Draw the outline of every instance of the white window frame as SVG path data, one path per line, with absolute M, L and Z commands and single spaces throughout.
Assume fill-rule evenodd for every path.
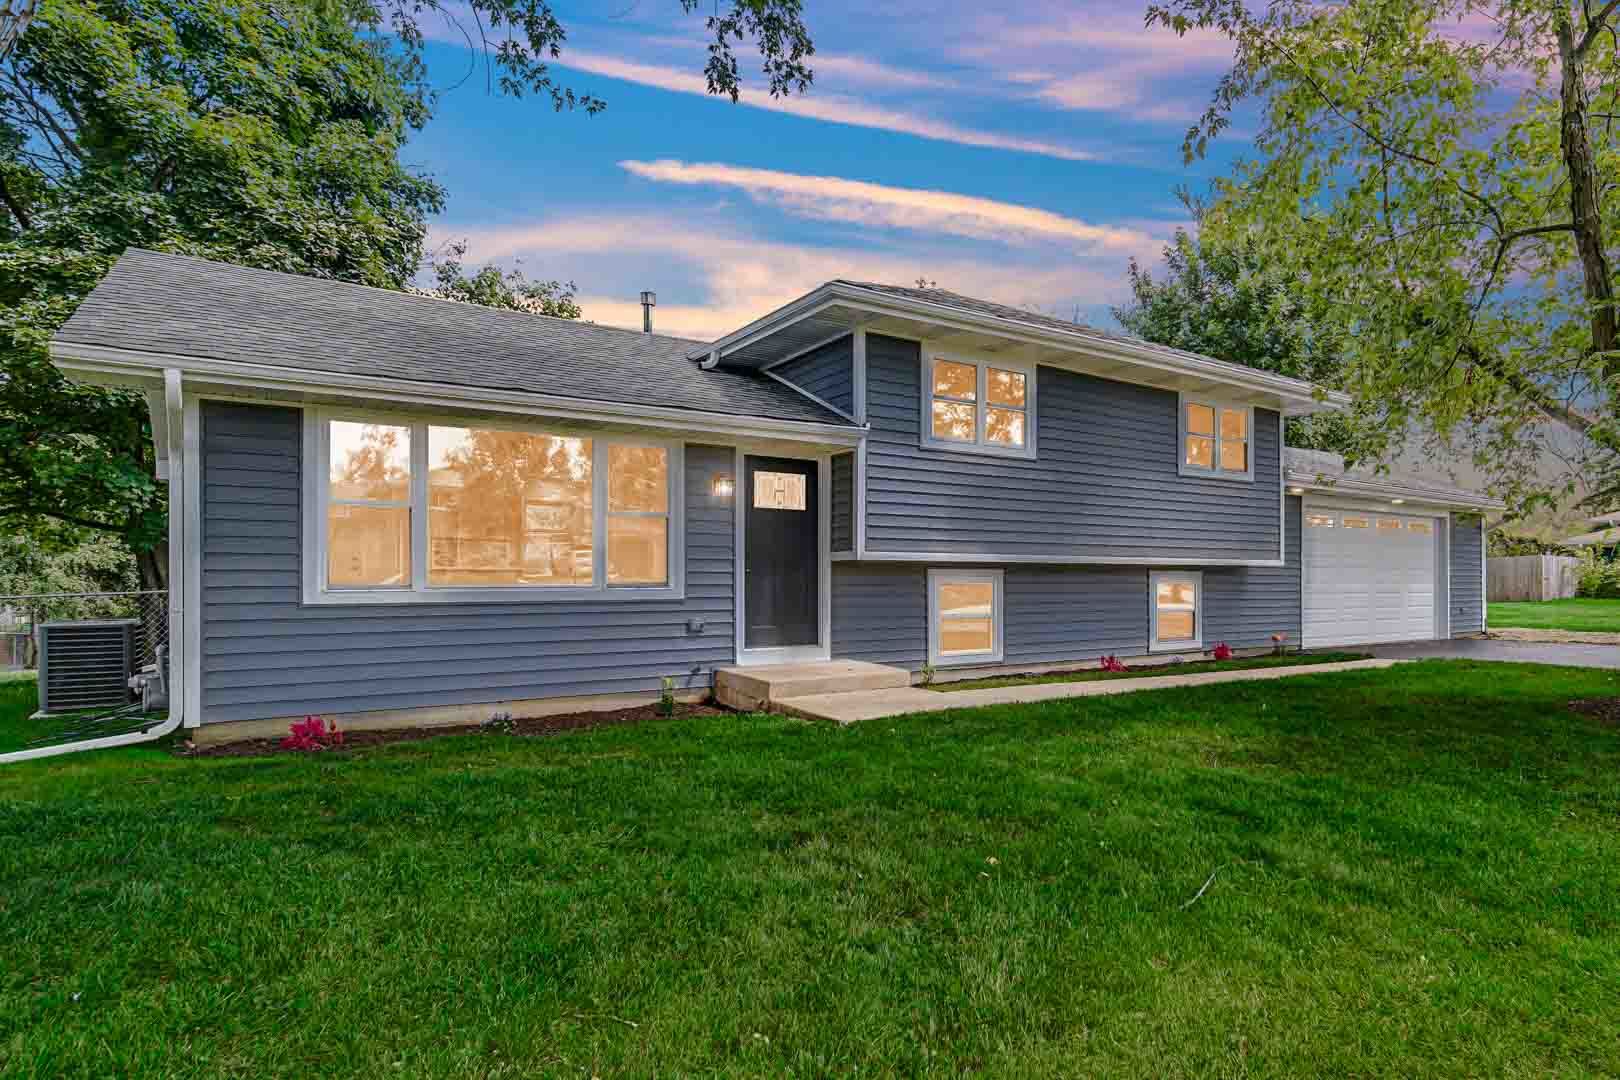
M 1150 624 L 1149 653 L 1203 652 L 1204 624 L 1204 574 L 1200 571 L 1154 571 L 1149 574 L 1148 600 Z M 1191 582 L 1194 587 L 1194 600 L 1195 638 L 1161 642 L 1159 634 L 1159 610 L 1157 602 L 1158 585 L 1163 581 L 1178 582 Z
M 612 601 L 684 598 L 684 443 L 649 436 L 607 434 L 564 423 L 550 424 L 514 418 L 476 418 L 356 409 L 304 409 L 303 463 L 302 598 L 305 605 L 340 605 Z M 429 551 L 428 428 L 433 426 L 471 428 L 590 439 L 592 443 L 592 584 L 588 586 L 473 586 L 435 587 L 428 585 Z M 411 431 L 411 583 L 409 587 L 328 588 L 327 513 L 330 476 L 328 426 L 333 420 L 409 427 Z M 607 585 L 609 446 L 663 447 L 668 452 L 668 581 L 662 585 Z
M 929 569 L 927 573 L 928 599 L 928 663 L 933 667 L 974 666 L 1002 662 L 1004 653 L 1004 570 L 981 570 Z M 940 587 L 947 584 L 978 584 L 989 583 L 993 585 L 992 627 L 993 647 L 988 651 L 942 655 L 940 645 L 940 628 L 941 614 L 938 600 Z
M 933 347 L 926 340 L 920 344 L 920 446 L 924 448 L 980 455 L 1032 459 L 1036 458 L 1036 364 L 1020 359 L 957 353 Z M 933 367 L 936 360 L 974 367 L 976 371 L 975 437 L 972 441 L 936 438 L 932 431 Z M 987 373 L 990 368 L 1022 374 L 1026 379 L 1024 446 L 1007 446 L 986 441 L 987 396 Z
M 1241 482 L 1254 482 L 1255 446 L 1254 407 L 1204 396 L 1181 393 L 1178 397 L 1178 435 L 1176 451 L 1179 475 L 1205 477 Z M 1215 410 L 1213 468 L 1202 468 L 1188 463 L 1186 446 L 1189 434 L 1187 420 L 1188 408 L 1193 404 Z M 1246 413 L 1246 470 L 1242 472 L 1220 468 L 1221 452 L 1220 414 L 1221 410 Z

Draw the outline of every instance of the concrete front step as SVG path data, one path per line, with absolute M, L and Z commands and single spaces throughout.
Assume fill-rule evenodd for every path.
M 726 706 L 744 711 L 766 709 L 774 703 L 809 696 L 902 688 L 911 686 L 911 674 L 906 669 L 852 660 L 724 668 L 716 671 L 715 690 L 717 699 Z

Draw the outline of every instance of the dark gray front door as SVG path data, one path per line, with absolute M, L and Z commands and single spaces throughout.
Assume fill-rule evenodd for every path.
M 745 623 L 744 648 L 752 649 L 817 645 L 819 641 L 819 515 L 817 501 L 817 462 L 805 460 L 747 456 L 745 474 L 740 496 L 745 502 L 744 601 Z

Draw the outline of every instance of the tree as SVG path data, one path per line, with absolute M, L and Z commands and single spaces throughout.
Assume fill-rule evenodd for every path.
M 530 281 L 519 266 L 503 272 L 496 266 L 486 265 L 470 276 L 463 270 L 464 242 L 453 242 L 428 262 L 435 281 L 434 288 L 417 290 L 421 295 L 565 319 L 579 319 L 583 313 L 575 298 L 577 288 L 573 282 L 549 281 Z
M 1313 331 L 1297 282 L 1283 269 L 1264 260 L 1256 243 L 1247 237 L 1220 246 L 1180 228 L 1164 250 L 1165 270 L 1159 279 L 1132 258 L 1128 267 L 1132 296 L 1131 302 L 1111 309 L 1123 329 L 1145 340 L 1332 387 L 1338 381 L 1337 358 Z M 1288 445 L 1303 448 L 1354 452 L 1349 426 L 1335 415 L 1289 419 L 1286 435 Z
M 1234 64 L 1183 144 L 1189 160 L 1201 155 L 1246 103 L 1258 108 L 1257 153 L 1218 185 L 1204 228 L 1215 241 L 1252 241 L 1261 260 L 1296 279 L 1311 326 L 1343 361 L 1344 384 L 1362 403 L 1364 447 L 1382 455 L 1414 424 L 1470 438 L 1497 491 L 1522 508 L 1551 496 L 1527 465 L 1556 426 L 1582 439 L 1582 467 L 1601 473 L 1593 500 L 1610 506 L 1620 502 L 1620 362 L 1612 249 L 1620 224 L 1620 148 L 1613 123 L 1620 118 L 1619 0 L 1575 5 L 1566 0 L 1276 0 L 1256 15 L 1240 0 L 1170 0 L 1150 6 L 1146 20 L 1181 34 L 1195 27 L 1223 31 L 1234 45 Z
M 403 290 L 420 267 L 427 216 L 443 208 L 444 190 L 399 163 L 400 148 L 430 117 L 434 94 L 426 80 L 418 15 L 451 9 L 414 0 L 55 0 L 39 10 L 0 64 L 0 526 L 23 529 L 43 518 L 117 535 L 137 554 L 146 586 L 164 586 L 165 489 L 155 481 L 146 404 L 131 392 L 68 384 L 49 364 L 49 338 L 127 246 L 144 246 L 273 269 Z M 807 87 L 809 45 L 795 0 L 739 0 L 729 14 L 710 17 L 709 88 L 735 97 L 740 80 L 730 43 L 754 38 L 774 94 Z M 559 56 L 565 33 L 543 0 L 472 0 L 471 9 L 487 26 L 511 33 L 486 53 L 506 94 L 550 91 L 555 107 L 601 108 L 600 100 L 553 83 L 543 58 Z M 459 299 L 535 305 L 565 314 L 573 303 L 571 291 L 485 272 L 463 282 L 459 264 L 449 288 Z

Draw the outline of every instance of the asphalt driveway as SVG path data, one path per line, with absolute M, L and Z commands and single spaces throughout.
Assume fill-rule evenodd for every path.
M 1367 651 L 1376 657 L 1400 659 L 1437 658 L 1536 663 L 1582 667 L 1620 669 L 1620 646 L 1592 644 L 1540 643 L 1479 639 L 1454 640 L 1367 647 Z

